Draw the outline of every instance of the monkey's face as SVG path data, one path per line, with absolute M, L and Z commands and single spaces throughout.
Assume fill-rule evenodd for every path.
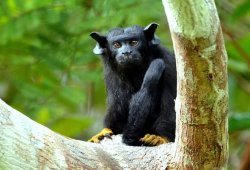
M 115 61 L 118 65 L 123 66 L 134 66 L 142 63 L 143 59 L 143 52 L 145 44 L 145 41 L 142 36 L 139 35 L 141 34 L 129 33 L 124 32 L 121 34 L 119 34 L 110 38 L 106 39 L 108 40 L 108 47 L 111 53 L 111 56 Z
M 154 33 L 158 25 L 155 23 L 151 23 L 145 28 L 138 26 L 132 26 L 125 28 L 116 28 L 109 31 L 106 36 L 100 34 L 96 32 L 93 32 L 89 35 L 98 42 L 97 43 L 93 51 L 96 54 L 101 55 L 107 60 L 108 60 L 111 65 L 115 64 L 120 68 L 137 67 L 137 66 L 145 64 L 150 57 L 149 51 L 149 46 L 155 45 L 159 45 L 159 40 L 155 37 Z
M 109 56 L 118 66 L 123 67 L 132 67 L 137 66 L 143 63 L 143 60 L 145 60 L 145 56 L 144 54 L 146 50 L 147 52 L 146 45 L 147 47 L 147 42 L 142 28 L 138 26 L 130 26 L 132 27 L 122 28 L 116 28 L 109 31 L 106 37 L 107 43 L 107 48 L 110 54 Z

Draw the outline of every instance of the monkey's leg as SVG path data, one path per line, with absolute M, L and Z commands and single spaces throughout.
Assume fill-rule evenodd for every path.
M 154 123 L 151 130 L 152 136 L 151 134 L 147 134 L 142 138 L 139 140 L 144 144 L 142 145 L 150 146 L 154 146 L 159 145 L 164 143 L 173 142 L 175 138 L 175 117 L 174 104 L 172 99 L 168 101 L 167 101 L 162 98 L 163 102 L 162 100 L 161 103 L 166 102 L 163 104 L 167 104 L 164 106 L 162 106 L 161 111 L 158 118 L 157 119 Z M 153 135 L 153 134 L 157 134 L 158 135 Z
M 139 141 L 140 138 L 145 134 L 144 129 L 145 131 L 145 124 L 148 116 L 151 111 L 151 107 L 152 100 L 147 89 L 143 89 L 138 92 L 132 97 L 129 109 L 129 114 L 128 121 L 123 131 L 123 142 L 129 145 L 137 146 L 142 144 Z
M 103 130 L 97 134 L 90 139 L 89 138 L 88 142 L 99 143 L 100 143 L 100 142 L 104 137 L 111 138 L 111 137 L 113 134 L 112 130 L 108 128 L 103 128 L 105 129 L 101 129 Z
M 171 113 L 171 108 L 174 108 L 172 107 L 170 108 L 169 108 L 168 112 L 165 111 L 155 122 L 153 126 L 153 130 L 155 130 L 151 133 L 154 133 L 160 136 L 163 136 L 169 140 L 167 141 L 174 142 L 175 138 L 175 125 L 176 127 L 175 118 L 175 113 L 173 110 Z
M 160 100 L 156 97 L 158 97 L 158 85 L 162 74 L 165 68 L 165 65 L 162 59 L 154 59 L 156 60 L 152 61 L 144 77 L 144 79 L 141 88 L 132 98 L 130 102 L 128 122 L 123 132 L 123 142 L 129 145 L 139 145 L 143 144 L 139 141 L 141 137 L 142 138 L 145 133 L 146 122 L 150 114 L 154 114 L 157 101 Z

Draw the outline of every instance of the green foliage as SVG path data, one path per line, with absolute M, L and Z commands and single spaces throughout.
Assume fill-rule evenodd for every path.
M 52 124 L 51 129 L 67 136 L 75 136 L 79 135 L 79 130 L 80 128 L 83 133 L 93 122 L 91 118 L 89 118 L 81 116 L 76 116 L 72 117 L 73 116 L 69 117 L 65 117 L 57 119 L 55 124 L 54 122 L 53 125 Z
M 235 10 L 234 9 L 232 17 L 234 21 L 238 21 L 241 17 L 243 17 L 248 13 L 250 12 L 250 1 L 244 1 L 242 2 L 241 3 L 241 4 L 237 6 Z
M 102 65 L 100 59 L 92 53 L 95 42 L 89 37 L 89 33 L 93 31 L 105 32 L 112 27 L 123 26 L 134 24 L 146 25 L 153 21 L 162 23 L 160 35 L 168 34 L 165 30 L 167 26 L 161 2 L 155 2 L 155 8 L 151 8 L 151 4 L 149 0 L 138 2 L 132 0 L 124 1 L 121 3 L 116 0 L 93 1 L 77 0 L 46 0 L 42 1 L 38 0 L 8 0 L 0 2 L 0 82 L 0 97 L 13 107 L 26 114 L 33 119 L 65 135 L 72 137 L 81 137 L 82 132 L 88 128 L 93 124 L 93 119 L 98 119 L 98 114 L 91 115 L 92 112 L 105 112 L 105 90 L 103 82 Z M 144 9 L 149 9 L 149 13 L 141 13 Z M 170 42 L 170 38 L 162 40 L 164 42 Z
M 229 117 L 229 122 L 230 126 L 229 127 L 229 131 L 230 133 L 235 132 L 237 131 L 246 129 L 246 127 L 249 127 L 250 123 L 250 113 L 235 113 Z

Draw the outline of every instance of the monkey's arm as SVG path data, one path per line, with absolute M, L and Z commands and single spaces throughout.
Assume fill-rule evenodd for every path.
M 89 141 L 90 142 L 98 143 L 105 137 L 112 138 L 110 137 L 114 134 L 121 134 L 123 130 L 125 124 L 127 120 L 128 111 L 127 107 L 129 99 L 129 98 L 128 94 L 123 92 L 124 91 L 123 87 L 117 79 L 111 79 L 113 80 L 108 80 L 109 82 L 107 87 L 108 93 L 108 106 L 107 113 L 105 117 L 104 124 L 105 128 L 96 135 L 92 137 Z
M 104 121 L 105 128 L 101 130 L 101 131 L 90 139 L 89 138 L 88 142 L 99 143 L 102 139 L 106 137 L 110 139 L 113 134 L 118 134 L 122 133 L 123 128 L 127 119 L 127 114 L 123 113 L 124 111 L 121 109 L 122 107 L 120 102 L 114 102 L 108 109 L 107 114 L 105 118 L 105 123 Z
M 112 134 L 117 134 L 122 133 L 123 127 L 127 118 L 125 118 L 121 108 L 122 108 L 121 103 L 112 99 L 108 109 L 105 117 L 104 124 L 105 128 L 103 129 L 97 134 L 87 141 L 90 141 L 88 142 L 99 143 L 104 137 L 111 138 Z

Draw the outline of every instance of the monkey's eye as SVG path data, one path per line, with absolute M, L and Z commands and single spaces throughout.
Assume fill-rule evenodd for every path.
M 122 46 L 121 43 L 117 42 L 114 42 L 113 44 L 114 48 L 120 48 Z
M 136 46 L 138 44 L 138 40 L 131 40 L 130 43 L 131 46 Z

